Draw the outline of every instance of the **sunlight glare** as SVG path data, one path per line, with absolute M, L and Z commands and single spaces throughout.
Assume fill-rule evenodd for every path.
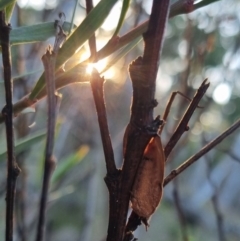
M 116 28 L 119 18 L 121 12 L 122 2 L 117 2 L 106 19 L 105 20 L 101 27 L 102 28 L 106 31 L 110 31 Z
M 116 72 L 114 67 L 109 68 L 111 69 L 106 70 L 106 72 L 103 72 L 104 74 L 105 79 L 113 79 L 114 75 L 115 77 Z
M 91 74 L 94 67 L 93 65 L 95 64 L 90 63 L 89 65 L 88 63 L 86 70 L 87 74 L 91 75 L 89 74 Z
M 90 57 L 90 53 L 88 51 L 84 51 L 81 55 L 79 61 L 80 63 L 84 61 Z
M 91 75 L 93 68 L 95 68 L 99 71 L 97 72 L 100 72 L 106 67 L 107 63 L 107 59 L 102 59 L 104 60 L 101 60 L 96 63 L 89 63 L 87 68 L 86 71 L 89 75 L 90 73 Z

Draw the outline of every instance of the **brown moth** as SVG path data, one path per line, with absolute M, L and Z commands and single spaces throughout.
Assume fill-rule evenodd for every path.
M 140 163 L 138 169 L 131 193 L 131 206 L 134 212 L 140 216 L 147 229 L 148 225 L 149 227 L 148 221 L 150 217 L 155 211 L 159 204 L 162 196 L 163 191 L 164 169 L 165 161 L 165 157 L 160 137 L 157 135 L 151 139 L 144 151 L 143 158 Z

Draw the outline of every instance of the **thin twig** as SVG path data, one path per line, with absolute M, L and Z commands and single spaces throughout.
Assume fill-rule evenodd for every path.
M 164 112 L 163 115 L 162 120 L 163 118 L 163 123 L 160 127 L 158 133 L 160 136 L 167 120 L 170 110 L 174 100 L 175 100 L 176 95 L 178 94 L 183 97 L 190 102 L 192 101 L 192 100 L 179 91 L 175 91 L 171 93 L 170 99 L 169 99 Z M 200 108 L 199 105 L 198 107 Z
M 51 49 L 48 49 L 45 55 L 43 55 L 42 60 L 44 65 L 45 71 L 45 76 L 47 84 L 47 88 L 48 94 L 47 93 L 48 105 L 48 115 L 47 134 L 47 138 L 45 154 L 45 159 L 44 172 L 43 183 L 42 187 L 40 205 L 39 212 L 39 216 L 37 230 L 36 241 L 41 241 L 43 240 L 45 224 L 45 218 L 47 198 L 50 180 L 50 178 L 55 166 L 55 160 L 53 156 L 54 138 L 55 129 L 56 115 L 56 106 L 55 85 L 54 81 L 55 75 L 55 54 L 51 52 Z
M 104 152 L 107 170 L 108 175 L 114 175 L 117 171 L 114 159 L 114 155 L 113 151 L 112 144 L 108 127 L 106 110 L 104 98 L 103 83 L 104 85 L 104 78 L 101 78 L 99 74 L 96 70 L 97 69 L 93 69 L 92 74 L 91 81 L 91 85 L 95 104 L 97 112 L 98 120 L 99 125 L 100 129 Z
M 28 241 L 28 234 L 27 215 L 27 172 L 25 158 L 26 160 L 26 155 L 29 151 L 23 151 L 16 156 L 16 160 L 21 170 L 21 174 L 18 180 L 18 184 L 16 188 L 16 203 L 15 201 L 16 209 L 16 226 L 18 231 L 19 241 Z M 17 119 L 15 127 L 18 138 L 26 137 L 29 133 L 29 129 L 28 116 L 26 115 L 22 115 Z M 22 77 L 17 80 L 16 82 L 14 81 L 16 96 L 17 99 L 24 94 L 28 92 L 28 82 L 26 78 Z M 17 48 L 17 61 L 16 65 L 18 73 L 24 73 L 25 71 L 24 47 L 25 45 L 19 45 Z M 18 26 L 22 26 L 22 12 L 19 6 L 16 6 Z
M 234 131 L 240 127 L 240 120 L 239 120 L 236 122 L 224 132 L 204 147 L 197 153 L 191 157 L 176 169 L 172 171 L 171 172 L 165 179 L 164 182 L 164 186 L 165 186 L 176 177 L 181 173 L 187 168 L 191 165 L 208 152 L 212 149 L 222 141 L 228 136 L 234 132 Z
M 174 133 L 167 144 L 164 150 L 166 159 L 166 162 L 170 153 L 184 132 L 188 130 L 188 123 L 191 117 L 198 105 L 203 96 L 208 88 L 210 84 L 211 83 L 207 83 L 207 79 L 203 81 L 203 82 L 197 91 L 194 97 L 186 111 Z
M 14 202 L 15 192 L 16 180 L 20 172 L 20 169 L 17 164 L 15 159 L 14 150 L 14 144 L 13 121 L 13 106 L 12 101 L 13 87 L 11 75 L 11 55 L 9 37 L 11 26 L 5 23 L 5 12 L 0 11 L 0 36 L 2 51 L 2 56 L 4 75 L 4 80 L 6 101 L 6 105 L 1 112 L 5 119 L 6 130 L 7 148 L 8 159 L 7 166 L 7 183 L 6 206 L 6 232 L 5 241 L 13 241 L 13 222 Z
M 47 136 L 45 155 L 44 175 L 43 179 L 43 183 L 42 187 L 40 204 L 38 221 L 37 230 L 36 241 L 41 241 L 43 240 L 45 225 L 45 219 L 47 200 L 50 181 L 51 175 L 55 167 L 56 163 L 55 157 L 53 155 L 55 128 L 58 105 L 59 94 L 58 96 L 55 92 L 55 68 L 56 58 L 58 50 L 62 44 L 66 36 L 63 31 L 61 26 L 57 25 L 57 33 L 53 51 L 49 45 L 46 53 L 42 56 L 42 61 L 44 66 L 47 91 L 48 111 Z M 64 15 L 59 15 L 60 18 Z
M 103 87 L 104 83 L 104 78 L 101 78 L 99 74 L 95 68 L 94 70 L 93 68 L 91 77 L 91 81 L 90 81 L 97 113 L 100 130 L 102 141 L 105 158 L 107 171 L 108 175 L 114 175 L 117 171 L 114 158 L 114 154 L 111 140 L 108 126 L 106 108 L 105 106 L 104 93 Z M 97 61 L 96 56 L 96 42 L 95 33 L 89 40 L 89 44 L 91 55 L 93 62 Z M 93 3 L 92 0 L 86 0 L 86 9 L 88 14 L 92 9 L 93 7 Z

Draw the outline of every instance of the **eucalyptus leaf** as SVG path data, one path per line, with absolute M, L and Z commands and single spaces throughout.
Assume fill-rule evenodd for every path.
M 41 69 L 38 70 L 29 72 L 28 72 L 18 75 L 12 77 L 13 81 L 19 79 L 28 77 L 28 76 L 42 72 L 44 71 Z M 0 83 L 4 83 L 4 81 L 2 80 L 0 80 Z
M 70 36 L 59 51 L 57 60 L 56 65 L 56 69 L 58 69 L 87 41 L 102 24 L 117 1 L 118 0 L 101 0 L 91 11 L 77 28 Z M 42 75 L 38 81 L 29 97 L 30 99 L 34 99 L 43 88 L 45 85 L 44 75 Z
M 121 12 L 118 23 L 117 27 L 113 35 L 114 36 L 116 36 L 120 30 L 122 26 L 127 12 L 130 4 L 130 0 L 123 0 L 123 2 Z
M 44 22 L 46 23 L 42 23 L 29 26 L 23 26 L 16 28 L 12 29 L 10 33 L 10 43 L 13 45 L 31 43 L 35 42 L 44 41 L 51 37 L 55 36 L 56 32 L 56 30 L 54 26 L 54 22 Z M 68 31 L 72 23 L 66 22 L 63 25 L 63 29 L 64 31 Z
M 203 0 L 194 4 L 194 8 L 196 9 L 206 6 L 215 2 L 220 1 L 221 0 Z
M 25 138 L 23 138 L 17 141 L 15 145 L 15 152 L 16 154 L 20 153 L 20 152 L 28 149 L 33 145 L 37 143 L 43 139 L 46 135 L 46 133 L 45 131 L 41 131 L 36 133 L 35 133 Z M 0 151 L 0 161 L 1 161 L 5 160 L 7 156 L 7 152 L 6 149 Z
M 80 149 L 75 153 L 70 155 L 59 163 L 53 174 L 53 176 L 51 179 L 52 183 L 55 183 L 60 180 L 72 170 L 75 166 L 83 160 L 88 153 L 89 151 L 89 147 L 85 145 L 84 145 L 80 147 Z
M 35 113 L 36 111 L 36 109 L 32 107 L 28 107 L 21 112 L 23 114 L 31 113 Z
M 79 26 L 70 36 L 59 51 L 56 66 L 58 68 L 63 64 L 85 43 L 94 33 L 102 24 L 108 15 L 115 4 L 118 0 L 101 0 L 90 12 Z
M 106 66 L 101 72 L 101 74 L 108 70 L 111 67 L 115 64 L 124 56 L 136 46 L 142 39 L 142 37 L 138 37 L 121 49 L 116 53 L 108 59 L 108 62 Z
M 9 5 L 17 1 L 15 0 L 1 0 L 0 3 L 0 10 L 2 10 Z
M 6 12 L 6 18 L 7 22 L 10 22 L 11 17 L 16 3 L 16 0 L 14 0 L 12 3 L 7 6 L 5 10 Z

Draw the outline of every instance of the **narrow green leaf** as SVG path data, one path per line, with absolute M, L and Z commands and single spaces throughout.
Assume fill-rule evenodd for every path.
M 75 3 L 73 12 L 71 22 L 70 21 L 71 24 L 68 32 L 71 33 L 73 28 L 74 22 L 75 17 L 78 4 L 78 0 L 75 0 Z
M 200 2 L 198 2 L 195 4 L 194 5 L 194 9 L 196 9 L 206 6 L 215 2 L 220 1 L 221 0 L 204 0 Z
M 15 153 L 17 154 L 21 152 L 22 151 L 29 149 L 31 146 L 40 141 L 45 137 L 46 133 L 45 131 L 42 131 L 35 133 L 25 138 L 23 138 L 17 141 L 15 147 Z M 6 159 L 7 152 L 5 151 L 7 150 L 1 150 L 0 153 L 0 161 L 2 161 Z
M 118 0 L 101 0 L 92 10 L 86 17 L 76 30 L 72 33 L 63 46 L 59 51 L 56 66 L 57 69 L 65 63 L 76 51 L 78 49 L 87 41 L 102 24 L 115 4 Z M 34 99 L 37 95 L 43 88 L 45 84 L 44 76 L 42 75 L 38 81 L 29 97 L 30 99 Z
M 0 3 L 0 10 L 4 9 L 6 7 L 14 2 L 16 2 L 16 0 L 1 0 Z
M 24 26 L 12 29 L 10 33 L 10 43 L 13 45 L 29 43 L 35 42 L 44 41 L 51 37 L 55 36 L 56 32 L 56 30 L 54 26 L 54 22 L 44 22 L 46 23 L 42 23 L 34 25 L 28 26 Z M 64 31 L 68 31 L 71 25 L 70 23 L 66 22 L 65 22 L 63 26 Z
M 13 78 L 13 81 L 21 78 L 25 78 L 31 75 L 36 74 L 40 72 L 42 72 L 44 71 L 40 69 L 38 70 L 25 73 L 15 76 L 11 77 Z M 4 83 L 4 81 L 2 80 L 0 80 L 0 83 Z
M 53 174 L 53 176 L 51 179 L 52 183 L 55 183 L 60 180 L 67 174 L 68 174 L 71 169 L 75 167 L 78 163 L 82 161 L 88 153 L 89 151 L 89 147 L 85 145 L 83 146 L 81 146 L 81 147 L 76 153 L 72 154 L 60 162 L 60 164 L 58 164 L 56 169 Z
M 21 112 L 22 114 L 35 113 L 36 111 L 37 110 L 33 107 L 28 107 L 26 108 Z M 34 124 L 35 124 L 35 123 L 34 122 Z
M 183 14 L 189 13 L 198 9 L 199 8 L 203 7 L 220 0 L 205 0 L 199 1 L 196 3 L 194 3 L 194 0 L 189 1 L 185 0 L 179 0 L 175 2 L 171 5 L 170 13 L 169 16 L 170 18 L 178 15 Z
M 101 72 L 101 74 L 108 70 L 111 67 L 119 61 L 117 60 L 119 60 L 135 47 L 142 39 L 142 37 L 139 37 L 137 38 L 131 42 L 126 46 L 121 49 L 108 60 L 108 64 L 106 66 Z
M 48 200 L 49 202 L 56 201 L 59 199 L 60 199 L 66 196 L 67 195 L 69 195 L 76 191 L 77 189 L 76 187 L 72 185 L 69 185 L 65 187 L 62 187 L 59 189 L 50 193 L 49 192 L 49 196 Z
M 14 0 L 12 3 L 7 6 L 5 12 L 6 10 L 6 18 L 7 22 L 10 22 L 11 17 L 16 3 L 16 0 Z
M 78 49 L 87 41 L 102 24 L 115 4 L 118 0 L 101 0 L 91 11 L 86 17 L 76 30 L 73 33 L 64 44 L 62 48 L 59 51 L 56 66 L 58 68 L 68 60 L 76 51 Z
M 121 12 L 118 23 L 117 27 L 113 35 L 113 36 L 117 36 L 117 35 L 121 28 L 123 24 L 126 14 L 130 4 L 130 0 L 123 0 L 123 2 Z

